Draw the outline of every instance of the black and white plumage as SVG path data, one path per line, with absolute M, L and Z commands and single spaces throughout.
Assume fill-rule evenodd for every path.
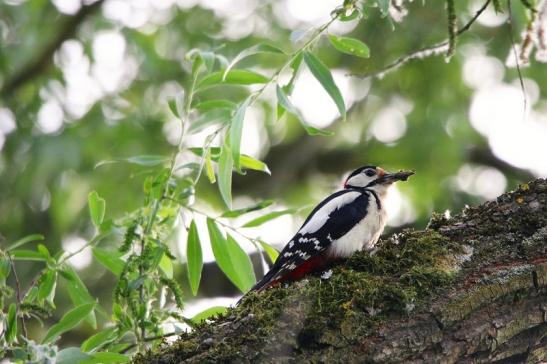
M 344 183 L 344 189 L 334 193 L 321 202 L 311 213 L 298 231 L 281 252 L 273 267 L 251 290 L 260 290 L 280 282 L 296 280 L 311 272 L 318 271 L 334 260 L 348 257 L 357 251 L 364 249 L 369 250 L 373 248 L 383 230 L 386 220 L 386 213 L 382 203 L 388 188 L 394 181 L 405 180 L 414 172 L 400 172 L 391 174 L 376 166 L 364 166 L 351 173 Z

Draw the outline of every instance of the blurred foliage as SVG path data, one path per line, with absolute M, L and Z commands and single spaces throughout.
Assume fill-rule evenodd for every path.
M 538 17 L 528 2 L 514 4 L 511 11 L 497 1 L 487 1 L 488 10 L 511 16 L 511 21 L 488 27 L 475 24 L 461 35 L 457 28 L 471 19 L 480 1 L 415 2 L 399 1 L 345 1 L 330 8 L 321 22 L 311 23 L 288 13 L 289 2 L 238 1 L 228 6 L 208 1 L 140 2 L 105 0 L 69 8 L 39 0 L 0 2 L 0 221 L 2 292 L 5 341 L 14 344 L 17 336 L 16 315 L 47 317 L 45 328 L 27 321 L 29 331 L 26 355 L 109 362 L 126 360 L 116 353 L 143 347 L 145 341 L 165 334 L 161 323 L 171 320 L 193 324 L 179 313 L 190 294 L 207 296 L 207 286 L 215 287 L 216 277 L 205 276 L 201 245 L 206 240 L 190 218 L 205 215 L 216 262 L 232 284 L 229 294 L 248 289 L 255 279 L 251 261 L 232 234 L 249 242 L 272 260 L 277 252 L 268 245 L 268 236 L 251 236 L 231 223 L 244 214 L 262 212 L 247 219 L 247 226 L 258 226 L 281 215 L 292 214 L 302 219 L 310 206 L 334 189 L 343 173 L 361 165 L 372 163 L 391 169 L 410 168 L 417 170 L 416 179 L 400 188 L 413 213 L 402 224 L 424 227 L 432 211 L 456 210 L 485 198 L 458 185 L 455 178 L 465 165 L 493 168 L 504 174 L 509 189 L 534 174 L 498 158 L 490 149 L 488 141 L 471 126 L 467 112 L 474 91 L 463 80 L 463 68 L 469 48 L 484 47 L 487 54 L 504 62 L 512 48 L 510 35 L 529 28 Z M 321 130 L 290 101 L 301 67 L 307 67 L 344 117 Z M 365 97 L 345 101 L 329 70 L 353 74 L 376 73 L 397 59 L 449 38 L 448 45 L 432 57 L 419 57 L 378 78 L 349 78 L 350 90 Z M 371 133 L 371 124 L 387 105 L 404 104 L 406 128 L 394 142 L 382 142 Z M 62 242 L 81 236 L 93 250 L 93 264 L 78 273 L 70 264 Z M 547 80 L 546 67 L 525 53 L 528 31 L 522 38 L 521 59 L 530 63 L 522 74 L 542 86 Z M 258 126 L 259 148 L 253 156 L 243 154 L 250 137 L 240 134 L 250 114 Z M 178 258 L 177 228 L 189 228 L 188 249 Z M 517 68 L 505 68 L 504 82 L 518 80 Z M 61 336 L 62 352 L 47 344 Z M 32 286 L 23 302 L 17 302 L 17 289 L 26 292 Z M 70 338 L 61 334 L 86 321 Z M 539 99 L 545 99 L 545 91 L 539 87 Z M 187 135 L 178 139 L 183 124 Z M 168 311 L 164 299 L 171 292 Z M 343 21 L 346 27 L 328 28 Z M 16 263 L 18 278 L 10 272 Z M 110 352 L 96 352 L 105 345 Z M 198 323 L 207 313 L 194 317 Z M 221 312 L 216 306 L 209 314 Z

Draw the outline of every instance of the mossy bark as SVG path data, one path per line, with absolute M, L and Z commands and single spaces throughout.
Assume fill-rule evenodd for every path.
M 547 180 L 538 179 L 479 207 L 467 209 L 453 218 L 434 215 L 425 231 L 408 230 L 383 240 L 374 254 L 360 253 L 335 267 L 329 280 L 314 276 L 299 282 L 248 295 L 240 305 L 212 322 L 200 326 L 171 345 L 135 358 L 135 362 L 156 363 L 249 362 L 342 362 L 346 363 L 431 362 L 490 362 L 504 363 L 523 362 L 536 363 L 547 359 Z

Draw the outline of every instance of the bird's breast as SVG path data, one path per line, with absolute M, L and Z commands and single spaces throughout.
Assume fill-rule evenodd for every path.
M 374 247 L 384 229 L 386 221 L 386 216 L 385 209 L 379 209 L 374 198 L 372 198 L 368 207 L 366 216 L 346 234 L 332 242 L 332 244 L 329 248 L 329 255 L 335 258 L 345 258 L 350 256 L 354 253 L 363 249 L 370 250 Z

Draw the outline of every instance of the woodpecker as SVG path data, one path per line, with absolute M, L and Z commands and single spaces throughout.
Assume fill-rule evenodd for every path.
M 297 280 L 309 273 L 320 271 L 334 261 L 348 257 L 360 250 L 371 250 L 378 240 L 384 228 L 386 221 L 386 213 L 384 207 L 384 200 L 388 189 L 395 181 L 405 181 L 415 172 L 411 171 L 400 171 L 396 173 L 389 173 L 378 166 L 368 165 L 357 169 L 350 174 L 344 182 L 343 189 L 332 194 L 315 207 L 302 226 L 280 253 L 278 258 L 267 274 L 250 289 L 253 291 L 262 290 L 278 283 Z

